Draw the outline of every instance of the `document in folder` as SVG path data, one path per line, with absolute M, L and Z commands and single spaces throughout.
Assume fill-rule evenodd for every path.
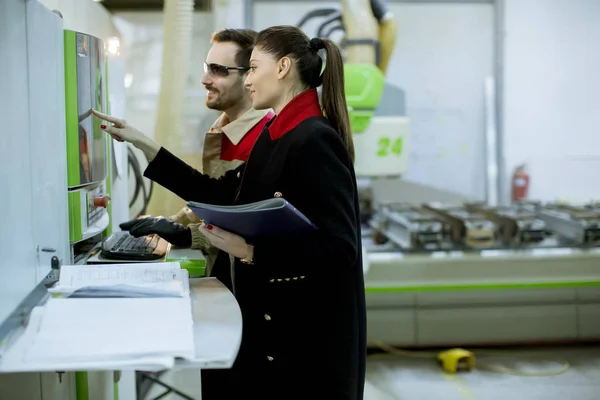
M 193 202 L 188 202 L 187 206 L 206 224 L 211 224 L 228 231 L 249 239 L 282 234 L 311 232 L 318 229 L 308 218 L 283 198 L 273 198 L 262 201 L 243 205 L 227 206 L 222 206 Z

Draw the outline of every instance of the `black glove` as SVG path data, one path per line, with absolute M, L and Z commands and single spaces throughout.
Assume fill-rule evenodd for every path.
M 190 248 L 192 243 L 191 230 L 164 217 L 146 217 L 146 218 L 130 221 L 120 224 L 121 229 L 125 230 L 129 230 L 130 234 L 135 237 L 139 237 L 152 234 L 156 234 L 170 243 L 176 246 Z
M 121 223 L 119 226 L 123 231 L 128 231 L 132 228 L 138 223 L 143 220 L 150 217 L 146 216 L 143 216 L 126 222 Z

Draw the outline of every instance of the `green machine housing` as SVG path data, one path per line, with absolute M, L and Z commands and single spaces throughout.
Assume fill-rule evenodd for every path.
M 349 63 L 344 65 L 344 72 L 346 99 L 348 105 L 351 128 L 353 134 L 363 133 L 367 128 L 378 106 L 382 96 L 385 82 L 385 77 L 381 71 L 376 65 L 368 64 L 355 64 Z
M 100 234 L 105 235 L 110 232 L 110 192 L 111 188 L 110 171 L 111 149 L 109 137 L 100 127 L 101 121 L 93 116 L 92 109 L 107 113 L 108 109 L 107 61 L 102 40 L 93 36 L 72 31 L 64 30 L 65 65 L 65 103 L 66 115 L 68 194 L 70 241 L 75 243 Z

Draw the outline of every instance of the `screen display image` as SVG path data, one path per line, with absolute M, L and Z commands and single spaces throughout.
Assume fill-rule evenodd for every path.
M 100 181 L 106 178 L 107 174 L 106 146 L 107 142 L 106 134 L 100 129 L 101 121 L 93 116 L 91 112 L 93 108 L 106 113 L 106 99 L 104 91 L 105 78 L 104 50 L 102 41 L 94 37 L 78 33 L 76 37 L 77 55 L 76 59 L 77 81 L 77 101 L 78 117 L 80 184 L 86 184 Z

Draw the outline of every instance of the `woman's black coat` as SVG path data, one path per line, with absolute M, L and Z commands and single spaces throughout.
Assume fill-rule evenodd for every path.
M 270 237 L 254 241 L 254 265 L 246 265 L 236 259 L 234 269 L 234 289 L 243 317 L 243 334 L 241 347 L 233 369 L 225 371 L 202 371 L 203 400 L 256 398 L 279 400 L 320 398 L 331 400 L 359 400 L 363 398 L 366 356 L 366 316 L 358 201 L 355 175 L 351 158 L 340 136 L 321 114 L 316 91 L 308 90 L 291 101 L 262 132 L 253 149 L 247 164 L 219 179 L 212 179 L 196 171 L 162 148 L 145 171 L 145 175 L 186 200 L 225 205 L 250 203 L 281 195 L 319 227 L 316 233 Z M 229 255 L 221 252 L 212 271 L 227 283 L 229 267 Z

